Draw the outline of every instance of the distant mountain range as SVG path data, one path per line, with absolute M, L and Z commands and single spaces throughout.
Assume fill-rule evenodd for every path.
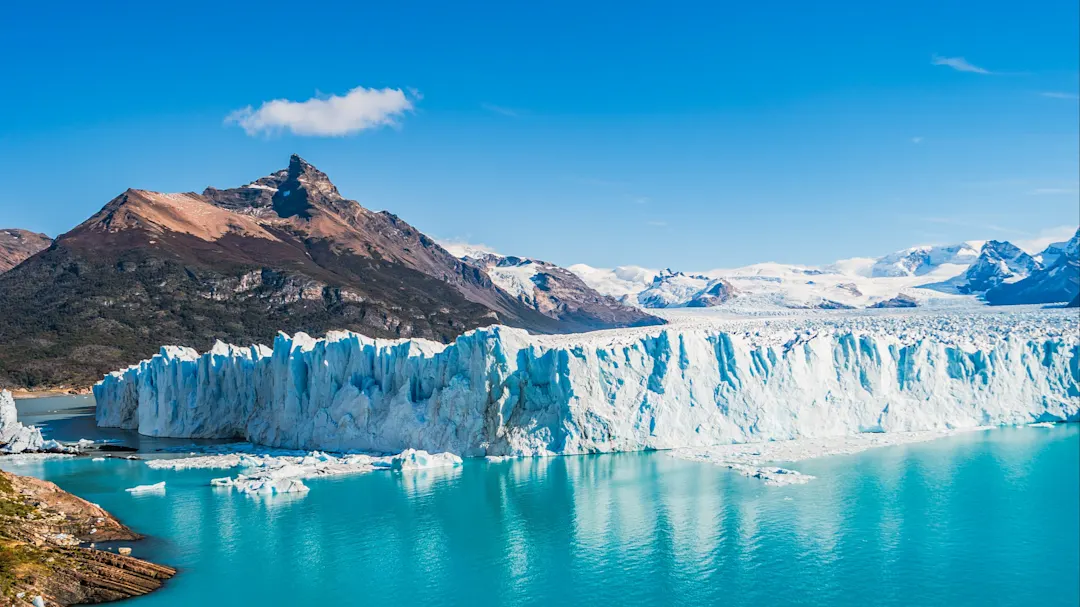
M 1070 302 L 1080 291 L 1080 229 L 1069 241 L 1054 243 L 1034 255 L 1007 241 L 970 241 L 954 245 L 913 247 L 878 258 L 854 258 L 821 267 L 771 263 L 756 264 L 742 268 L 691 273 L 627 266 L 605 269 L 579 264 L 568 267 L 592 287 L 627 304 L 644 308 L 718 306 L 742 313 L 774 309 L 827 309 L 911 307 L 927 304 L 947 304 L 975 298 L 990 305 Z
M 0 276 L 0 387 L 86 386 L 108 372 L 150 356 L 163 344 L 178 344 L 205 349 L 219 339 L 234 343 L 270 343 L 278 331 L 320 334 L 333 329 L 350 329 L 375 337 L 422 337 L 446 341 L 471 328 L 500 323 L 547 333 L 661 323 L 660 319 L 601 295 L 567 271 L 545 270 L 548 298 L 530 302 L 497 286 L 483 267 L 461 260 L 394 214 L 371 211 L 342 196 L 326 175 L 295 155 L 288 167 L 239 188 L 175 194 L 128 189 L 76 228 L 49 243 L 45 237 L 8 236 L 26 244 L 10 257 L 17 265 Z

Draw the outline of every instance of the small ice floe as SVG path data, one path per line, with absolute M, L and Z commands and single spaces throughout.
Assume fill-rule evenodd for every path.
M 137 494 L 146 494 L 165 493 L 166 481 L 161 482 L 149 485 L 141 485 L 124 490 L 134 495 Z
M 1051 428 L 1055 427 L 1055 424 L 1051 422 L 1039 422 L 1027 424 L 1027 427 L 1034 428 Z
M 449 453 L 430 454 L 422 450 L 409 449 L 392 457 L 389 462 L 389 467 L 393 470 L 409 471 L 436 468 L 462 466 L 462 460 L 459 456 Z
M 275 478 L 270 474 L 248 476 L 241 474 L 234 479 L 229 477 L 211 479 L 211 486 L 232 488 L 242 493 L 256 495 L 270 495 L 292 493 L 304 493 L 310 490 L 300 479 L 290 478 Z
M 91 461 L 96 462 L 106 461 L 104 457 L 96 457 L 91 459 Z
M 777 467 L 760 467 L 748 466 L 737 464 L 728 464 L 729 468 L 747 477 L 760 479 L 764 481 L 766 485 L 775 486 L 783 486 L 797 484 L 805 484 L 817 477 L 793 470 Z

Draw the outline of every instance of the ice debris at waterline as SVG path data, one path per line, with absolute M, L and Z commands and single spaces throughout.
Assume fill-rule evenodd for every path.
M 300 479 L 370 472 L 377 470 L 417 471 L 438 468 L 450 468 L 462 465 L 461 457 L 448 453 L 430 454 L 424 451 L 410 449 L 393 456 L 376 456 L 361 454 L 347 454 L 335 455 L 319 452 L 305 454 L 264 452 L 259 454 L 251 446 L 239 445 L 238 452 L 213 454 L 175 459 L 158 459 L 145 462 L 150 468 L 173 470 L 242 468 L 245 472 L 236 476 L 211 479 L 211 486 L 231 488 L 245 494 L 263 494 L 302 493 L 310 490 Z
M 564 336 L 530 336 L 524 331 L 497 326 L 467 332 L 448 346 L 425 340 L 378 340 L 347 332 L 330 332 L 325 339 L 279 334 L 273 348 L 218 345 L 204 355 L 183 347 L 164 347 L 158 356 L 106 377 L 94 387 L 99 426 L 133 429 L 150 436 L 241 439 L 282 448 L 394 453 L 410 448 L 472 456 L 569 454 L 703 446 L 873 432 L 918 431 L 1080 419 L 1080 318 L 1049 309 L 1039 312 L 902 314 L 771 320 L 711 320 L 673 326 L 615 330 Z

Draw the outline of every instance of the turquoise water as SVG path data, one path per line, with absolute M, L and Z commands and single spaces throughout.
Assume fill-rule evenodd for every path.
M 661 453 L 535 459 L 493 464 L 473 460 L 454 472 L 409 474 L 382 472 L 307 481 L 312 491 L 299 498 L 252 498 L 206 486 L 224 471 L 154 471 L 141 462 L 65 459 L 14 466 L 0 461 L 5 469 L 42 477 L 99 504 L 151 539 L 134 544 L 136 555 L 179 567 L 181 572 L 163 591 L 129 602 L 134 607 L 212 604 L 295 605 L 773 605 L 1078 605 L 1080 595 L 1080 427 L 1003 429 L 801 463 L 796 468 L 820 477 L 807 485 L 775 488 L 711 465 L 679 460 Z M 166 496 L 130 496 L 123 488 L 167 480 Z

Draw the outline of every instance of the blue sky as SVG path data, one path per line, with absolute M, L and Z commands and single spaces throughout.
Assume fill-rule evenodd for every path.
M 487 244 L 501 251 L 558 262 L 702 269 L 765 261 L 825 263 L 842 257 L 880 255 L 909 245 L 989 238 L 1025 240 L 1080 221 L 1080 58 L 1080 17 L 1076 0 L 1022 4 L 1000 2 L 638 3 L 378 3 L 184 3 L 175 7 L 102 3 L 15 5 L 6 9 L 4 94 L 0 96 L 0 159 L 8 179 L 0 192 L 0 227 L 26 227 L 55 235 L 76 225 L 128 186 L 176 192 L 239 185 L 284 166 L 295 151 L 328 173 L 344 194 L 373 209 L 389 209 L 432 236 Z M 344 109 L 327 100 L 364 86 Z M 271 99 L 298 102 L 267 108 Z

